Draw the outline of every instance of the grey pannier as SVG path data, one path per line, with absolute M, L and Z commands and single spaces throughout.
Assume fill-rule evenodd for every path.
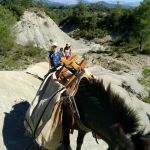
M 64 86 L 58 82 L 54 72 L 46 77 L 42 83 L 34 99 L 26 113 L 26 115 L 24 123 L 25 127 L 29 133 L 33 136 L 38 144 L 44 148 L 52 150 L 56 150 L 57 148 L 61 143 L 63 138 L 62 123 L 62 103 L 60 99 L 61 95 L 65 90 Z

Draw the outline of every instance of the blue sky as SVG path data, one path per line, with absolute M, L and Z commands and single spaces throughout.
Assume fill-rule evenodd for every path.
M 125 3 L 125 4 L 128 3 L 139 3 L 143 1 L 144 0 L 101 0 L 102 2 L 103 1 L 111 3 L 117 3 L 117 1 L 121 2 L 120 3 L 120 4 Z M 77 2 L 79 0 L 48 0 L 51 1 L 58 2 L 62 3 L 73 4 Z M 101 1 L 99 0 L 88 0 L 86 1 L 93 2 Z

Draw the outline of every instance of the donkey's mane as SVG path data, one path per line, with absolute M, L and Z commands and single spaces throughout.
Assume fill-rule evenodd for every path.
M 86 81 L 89 81 L 84 83 L 86 83 L 86 89 L 91 92 L 97 97 L 98 97 L 100 102 L 106 103 L 107 106 L 116 114 L 117 120 L 121 125 L 126 133 L 132 133 L 136 131 L 139 125 L 139 120 L 134 110 L 131 108 L 126 104 L 124 99 L 122 98 L 111 89 L 111 87 L 110 83 L 106 89 L 103 83 L 103 80 L 93 79 L 91 79 Z

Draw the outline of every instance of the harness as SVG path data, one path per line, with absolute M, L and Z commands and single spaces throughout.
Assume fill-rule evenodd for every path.
M 88 79 L 93 78 L 93 76 L 85 71 L 85 67 L 87 66 L 87 62 L 88 61 L 84 60 L 79 64 L 78 65 L 75 61 L 79 58 L 76 56 L 75 56 L 69 61 L 63 58 L 61 58 L 61 63 L 62 61 L 63 65 L 59 70 L 57 70 L 56 74 L 58 81 L 66 87 L 66 91 L 62 98 L 66 106 L 69 107 L 69 111 L 72 117 L 72 126 L 71 133 L 73 133 L 74 127 L 76 123 L 77 127 L 86 132 L 92 132 L 93 136 L 96 140 L 97 144 L 98 143 L 97 139 L 98 137 L 96 133 L 90 129 L 82 122 L 79 111 L 77 107 L 75 99 L 75 95 L 78 89 L 79 84 L 82 78 L 84 77 Z M 68 71 L 70 72 L 72 73 L 68 73 Z

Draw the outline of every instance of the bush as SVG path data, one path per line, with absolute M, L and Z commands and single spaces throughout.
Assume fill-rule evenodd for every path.
M 14 42 L 12 38 L 10 30 L 8 28 L 5 23 L 0 20 L 0 55 L 7 55 L 7 51 L 10 51 L 14 44 Z
M 91 30 L 90 28 L 89 30 L 83 29 L 84 30 L 79 30 L 75 32 L 74 31 L 73 37 L 77 39 L 78 38 L 84 38 L 90 40 L 94 39 L 95 38 L 100 38 L 105 36 L 106 35 L 106 31 L 99 29 Z
M 47 56 L 48 56 L 48 52 L 43 49 L 31 46 L 32 45 L 27 46 L 23 46 L 15 44 L 11 51 L 7 51 L 7 55 L 4 56 L 0 55 L 0 69 L 3 70 L 10 70 L 23 69 L 27 68 L 27 66 L 31 64 L 36 63 L 43 61 L 45 61 Z
M 19 69 L 19 62 L 18 62 L 11 56 L 7 57 L 4 57 L 2 60 L 2 64 L 0 66 L 2 69 L 9 70 L 14 70 Z
M 143 101 L 150 104 L 150 97 L 147 97 L 146 99 L 145 97 Z
M 18 20 L 19 20 L 21 15 L 24 13 L 25 9 L 27 9 L 35 5 L 35 1 L 33 0 L 0 0 L 0 5 L 1 5 L 9 9 L 17 19 Z
M 150 66 L 149 68 L 147 67 L 146 66 L 143 70 L 143 72 L 142 72 L 145 78 L 150 77 Z
M 150 55 L 150 47 L 149 48 L 145 48 L 139 53 L 146 55 Z
M 41 53 L 41 49 L 31 46 L 27 46 L 26 49 L 25 53 L 24 54 L 25 56 L 34 57 L 39 56 Z
M 10 28 L 15 24 L 16 20 L 16 19 L 11 12 L 7 9 L 1 6 L 0 7 L 0 20 L 3 21 L 5 25 L 9 28 Z

